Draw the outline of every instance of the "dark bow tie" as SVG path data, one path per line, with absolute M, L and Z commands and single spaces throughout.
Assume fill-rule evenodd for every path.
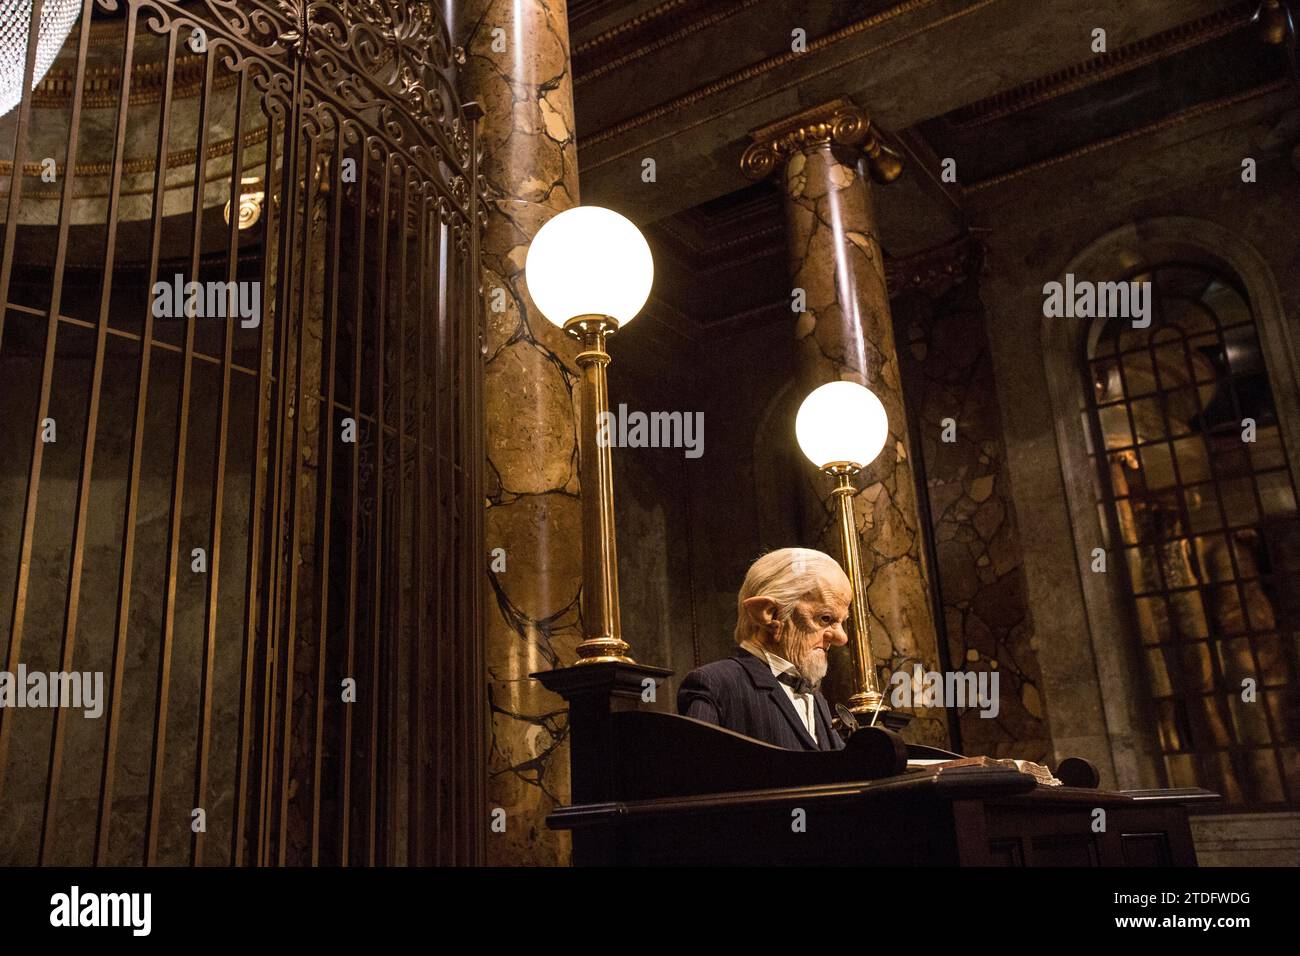
M 805 678 L 788 672 L 783 672 L 777 675 L 777 679 L 782 683 L 792 688 L 796 694 L 805 694 L 812 693 L 814 688 L 812 683 Z

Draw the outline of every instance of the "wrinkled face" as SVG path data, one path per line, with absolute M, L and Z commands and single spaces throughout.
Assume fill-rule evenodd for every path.
M 847 644 L 846 625 L 850 603 L 850 595 L 836 592 L 828 587 L 824 587 L 821 594 L 810 594 L 796 602 L 791 614 L 790 625 L 781 636 L 780 644 L 786 653 L 782 654 L 810 680 L 817 682 L 825 676 L 828 663 L 828 651 L 831 646 Z

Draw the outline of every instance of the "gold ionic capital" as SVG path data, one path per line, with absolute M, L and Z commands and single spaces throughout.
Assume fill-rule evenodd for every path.
M 895 181 L 902 172 L 902 156 L 883 142 L 865 111 L 847 100 L 837 99 L 802 112 L 779 122 L 754 130 L 751 134 L 753 141 L 741 157 L 740 163 L 743 174 L 754 181 L 764 179 L 778 169 L 795 153 L 826 145 L 864 154 L 868 162 L 869 173 L 876 182 L 886 184 Z

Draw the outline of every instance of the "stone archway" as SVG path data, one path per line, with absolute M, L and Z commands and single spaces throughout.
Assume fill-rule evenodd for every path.
M 1089 631 L 1092 655 L 1100 688 L 1106 733 L 1119 786 L 1150 786 L 1152 766 L 1162 768 L 1136 643 L 1129 639 L 1130 613 L 1119 575 L 1090 573 L 1083 563 L 1094 547 L 1105 546 L 1107 536 L 1096 505 L 1094 465 L 1090 458 L 1092 438 L 1084 418 L 1088 405 L 1081 372 L 1081 355 L 1091 324 L 1044 317 L 1041 328 L 1044 368 L 1055 427 L 1055 436 Z M 1170 261 L 1200 264 L 1235 275 L 1246 289 L 1257 326 L 1292 472 L 1300 462 L 1300 380 L 1294 344 L 1294 320 L 1287 316 L 1272 272 L 1258 251 L 1238 235 L 1214 223 L 1188 217 L 1163 217 L 1129 223 L 1096 239 L 1073 258 L 1055 278 L 1062 281 L 1066 274 L 1105 280 Z M 1043 660 L 1045 672 L 1052 662 Z

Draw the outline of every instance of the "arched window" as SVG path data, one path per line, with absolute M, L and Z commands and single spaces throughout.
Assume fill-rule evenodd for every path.
M 1290 470 L 1250 300 L 1236 277 L 1197 264 L 1169 262 L 1123 278 L 1152 284 L 1151 325 L 1138 329 L 1130 319 L 1098 319 L 1086 340 L 1085 361 L 1092 453 L 1098 467 L 1101 519 L 1111 538 L 1106 552 L 1125 580 L 1170 786 L 1203 786 L 1223 794 L 1229 805 L 1300 805 L 1300 711 L 1296 688 L 1300 642 L 1300 538 L 1295 477 Z

